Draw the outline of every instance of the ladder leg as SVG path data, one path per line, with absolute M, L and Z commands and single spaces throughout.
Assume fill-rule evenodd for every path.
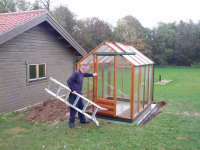
M 98 110 L 98 108 L 96 108 L 93 113 L 91 118 L 93 118 L 91 119 L 95 118 L 96 113 Z

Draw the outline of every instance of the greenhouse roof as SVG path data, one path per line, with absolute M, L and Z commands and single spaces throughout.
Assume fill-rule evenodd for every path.
M 81 64 L 85 64 L 83 63 L 89 64 L 93 64 L 93 54 L 98 55 L 99 55 L 99 59 L 98 63 L 107 63 L 111 61 L 112 61 L 113 57 L 112 56 L 112 52 L 115 56 L 117 52 L 118 53 L 128 61 L 132 64 L 136 66 L 146 65 L 150 64 L 154 64 L 155 63 L 139 51 L 132 46 L 127 44 L 117 43 L 119 42 L 104 41 L 106 42 L 102 43 L 96 48 L 92 51 L 85 57 L 80 61 Z M 108 53 L 108 55 L 105 54 Z M 125 54 L 126 53 L 128 54 Z

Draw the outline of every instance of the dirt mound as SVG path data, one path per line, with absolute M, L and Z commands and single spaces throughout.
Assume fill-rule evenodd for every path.
M 55 99 L 51 99 L 53 100 L 48 100 L 44 101 L 42 106 L 37 106 L 33 107 L 34 110 L 27 114 L 26 118 L 23 120 L 29 121 L 36 122 L 43 122 L 49 124 L 56 122 L 64 121 L 69 119 L 69 110 L 70 112 L 69 106 L 62 102 L 62 101 Z
M 158 104 L 156 106 L 161 108 L 166 105 L 166 102 L 164 101 L 159 102 L 155 103 Z

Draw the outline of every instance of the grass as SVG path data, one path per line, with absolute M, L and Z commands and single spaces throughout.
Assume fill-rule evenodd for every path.
M 38 150 L 43 149 L 49 150 L 66 149 L 71 150 L 79 149 L 83 150 L 104 149 L 134 149 L 151 150 L 162 149 L 187 150 L 200 149 L 200 116 L 193 116 L 184 115 L 184 111 L 191 115 L 196 113 L 200 113 L 200 103 L 199 105 L 200 89 L 200 68 L 155 68 L 155 82 L 159 80 L 159 75 L 162 75 L 162 79 L 169 79 L 173 81 L 165 85 L 154 85 L 154 101 L 166 100 L 167 104 L 164 108 L 162 113 L 157 116 L 148 124 L 144 126 L 140 126 L 128 124 L 109 124 L 99 118 L 101 125 L 99 129 L 94 123 L 86 124 L 81 124 L 76 120 L 75 128 L 71 129 L 68 126 L 68 121 L 61 122 L 53 125 L 44 125 L 40 123 L 36 124 L 23 121 L 26 112 L 20 114 L 7 116 L 6 120 L 0 120 L 0 150 L 14 150 L 12 149 L 20 150 Z

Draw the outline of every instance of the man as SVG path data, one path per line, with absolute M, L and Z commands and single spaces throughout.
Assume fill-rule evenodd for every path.
M 87 64 L 83 64 L 80 68 L 80 69 L 75 71 L 70 77 L 67 81 L 69 87 L 72 91 L 69 96 L 69 103 L 73 105 L 75 100 L 77 96 L 75 94 L 77 93 L 82 95 L 83 78 L 86 77 L 96 77 L 97 75 L 97 73 L 91 74 L 92 73 L 87 73 L 89 69 L 89 66 Z M 71 107 L 70 108 L 70 113 L 69 124 L 70 128 L 73 128 L 74 126 L 75 120 L 75 116 L 77 112 L 77 110 L 76 110 Z M 78 112 L 78 113 L 80 120 L 81 123 L 90 123 L 90 121 L 86 119 L 84 115 Z M 82 98 L 79 98 L 79 100 L 75 106 L 82 110 L 84 106 L 84 104 Z

